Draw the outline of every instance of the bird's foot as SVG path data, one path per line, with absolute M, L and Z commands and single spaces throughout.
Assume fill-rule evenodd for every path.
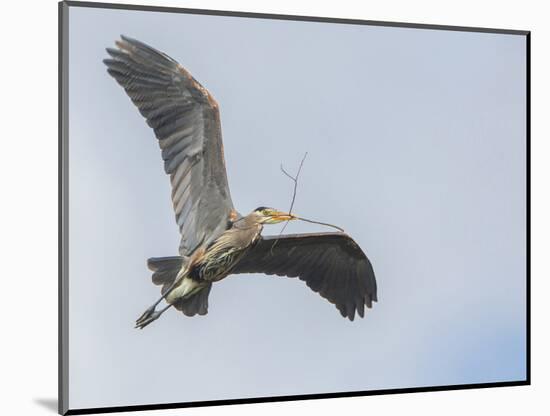
M 136 321 L 135 329 L 136 328 L 142 329 L 146 326 L 157 319 L 161 314 L 163 312 L 159 312 L 155 310 L 155 306 L 150 306 Z

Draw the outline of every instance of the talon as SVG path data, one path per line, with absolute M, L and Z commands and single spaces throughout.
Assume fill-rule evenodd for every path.
M 146 326 L 160 317 L 166 310 L 172 306 L 172 304 L 169 304 L 159 311 L 156 311 L 155 308 L 158 303 L 150 307 L 136 320 L 135 324 L 135 328 L 143 329 Z
M 153 307 L 153 309 L 149 308 L 136 322 L 135 328 L 143 329 L 143 328 L 151 323 L 157 319 L 161 314 L 161 312 L 155 311 Z
M 141 321 L 145 320 L 155 313 L 155 306 L 151 306 L 136 320 L 136 324 L 137 324 Z

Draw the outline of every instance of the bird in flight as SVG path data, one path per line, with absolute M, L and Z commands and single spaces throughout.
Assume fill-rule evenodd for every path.
M 147 259 L 153 283 L 161 286 L 161 297 L 136 320 L 136 328 L 143 328 L 160 317 L 168 308 L 173 307 L 188 316 L 205 315 L 208 310 L 208 298 L 213 284 L 232 274 L 253 273 L 293 277 L 299 277 L 313 290 L 335 305 L 342 315 L 353 321 L 356 313 L 363 318 L 365 304 L 369 309 L 377 299 L 376 281 L 371 263 L 356 242 L 344 232 L 333 232 L 271 236 L 261 236 L 264 225 L 300 219 L 293 214 L 262 206 L 243 217 L 233 206 L 227 179 L 223 151 L 219 106 L 213 97 L 183 66 L 167 55 L 137 40 L 122 35 L 115 48 L 106 48 L 110 58 L 104 60 L 108 72 L 124 89 L 154 132 L 160 146 L 165 171 L 170 177 L 172 189 L 171 198 L 181 236 L 178 256 Z M 158 306 L 164 299 L 166 306 L 157 311 Z

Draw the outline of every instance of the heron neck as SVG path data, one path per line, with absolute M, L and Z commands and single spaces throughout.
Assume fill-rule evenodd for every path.
M 262 224 L 257 222 L 256 218 L 253 217 L 249 215 L 249 216 L 245 217 L 234 223 L 233 228 L 236 229 L 242 230 L 249 229 L 256 229 L 259 233 L 263 229 L 263 225 Z

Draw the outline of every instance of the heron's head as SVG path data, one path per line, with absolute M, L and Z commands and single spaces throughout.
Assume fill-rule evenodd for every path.
M 263 224 L 274 224 L 279 223 L 285 221 L 290 221 L 296 219 L 294 215 L 284 212 L 279 211 L 272 208 L 266 207 L 259 207 L 253 211 L 251 215 L 255 216 L 257 222 Z

